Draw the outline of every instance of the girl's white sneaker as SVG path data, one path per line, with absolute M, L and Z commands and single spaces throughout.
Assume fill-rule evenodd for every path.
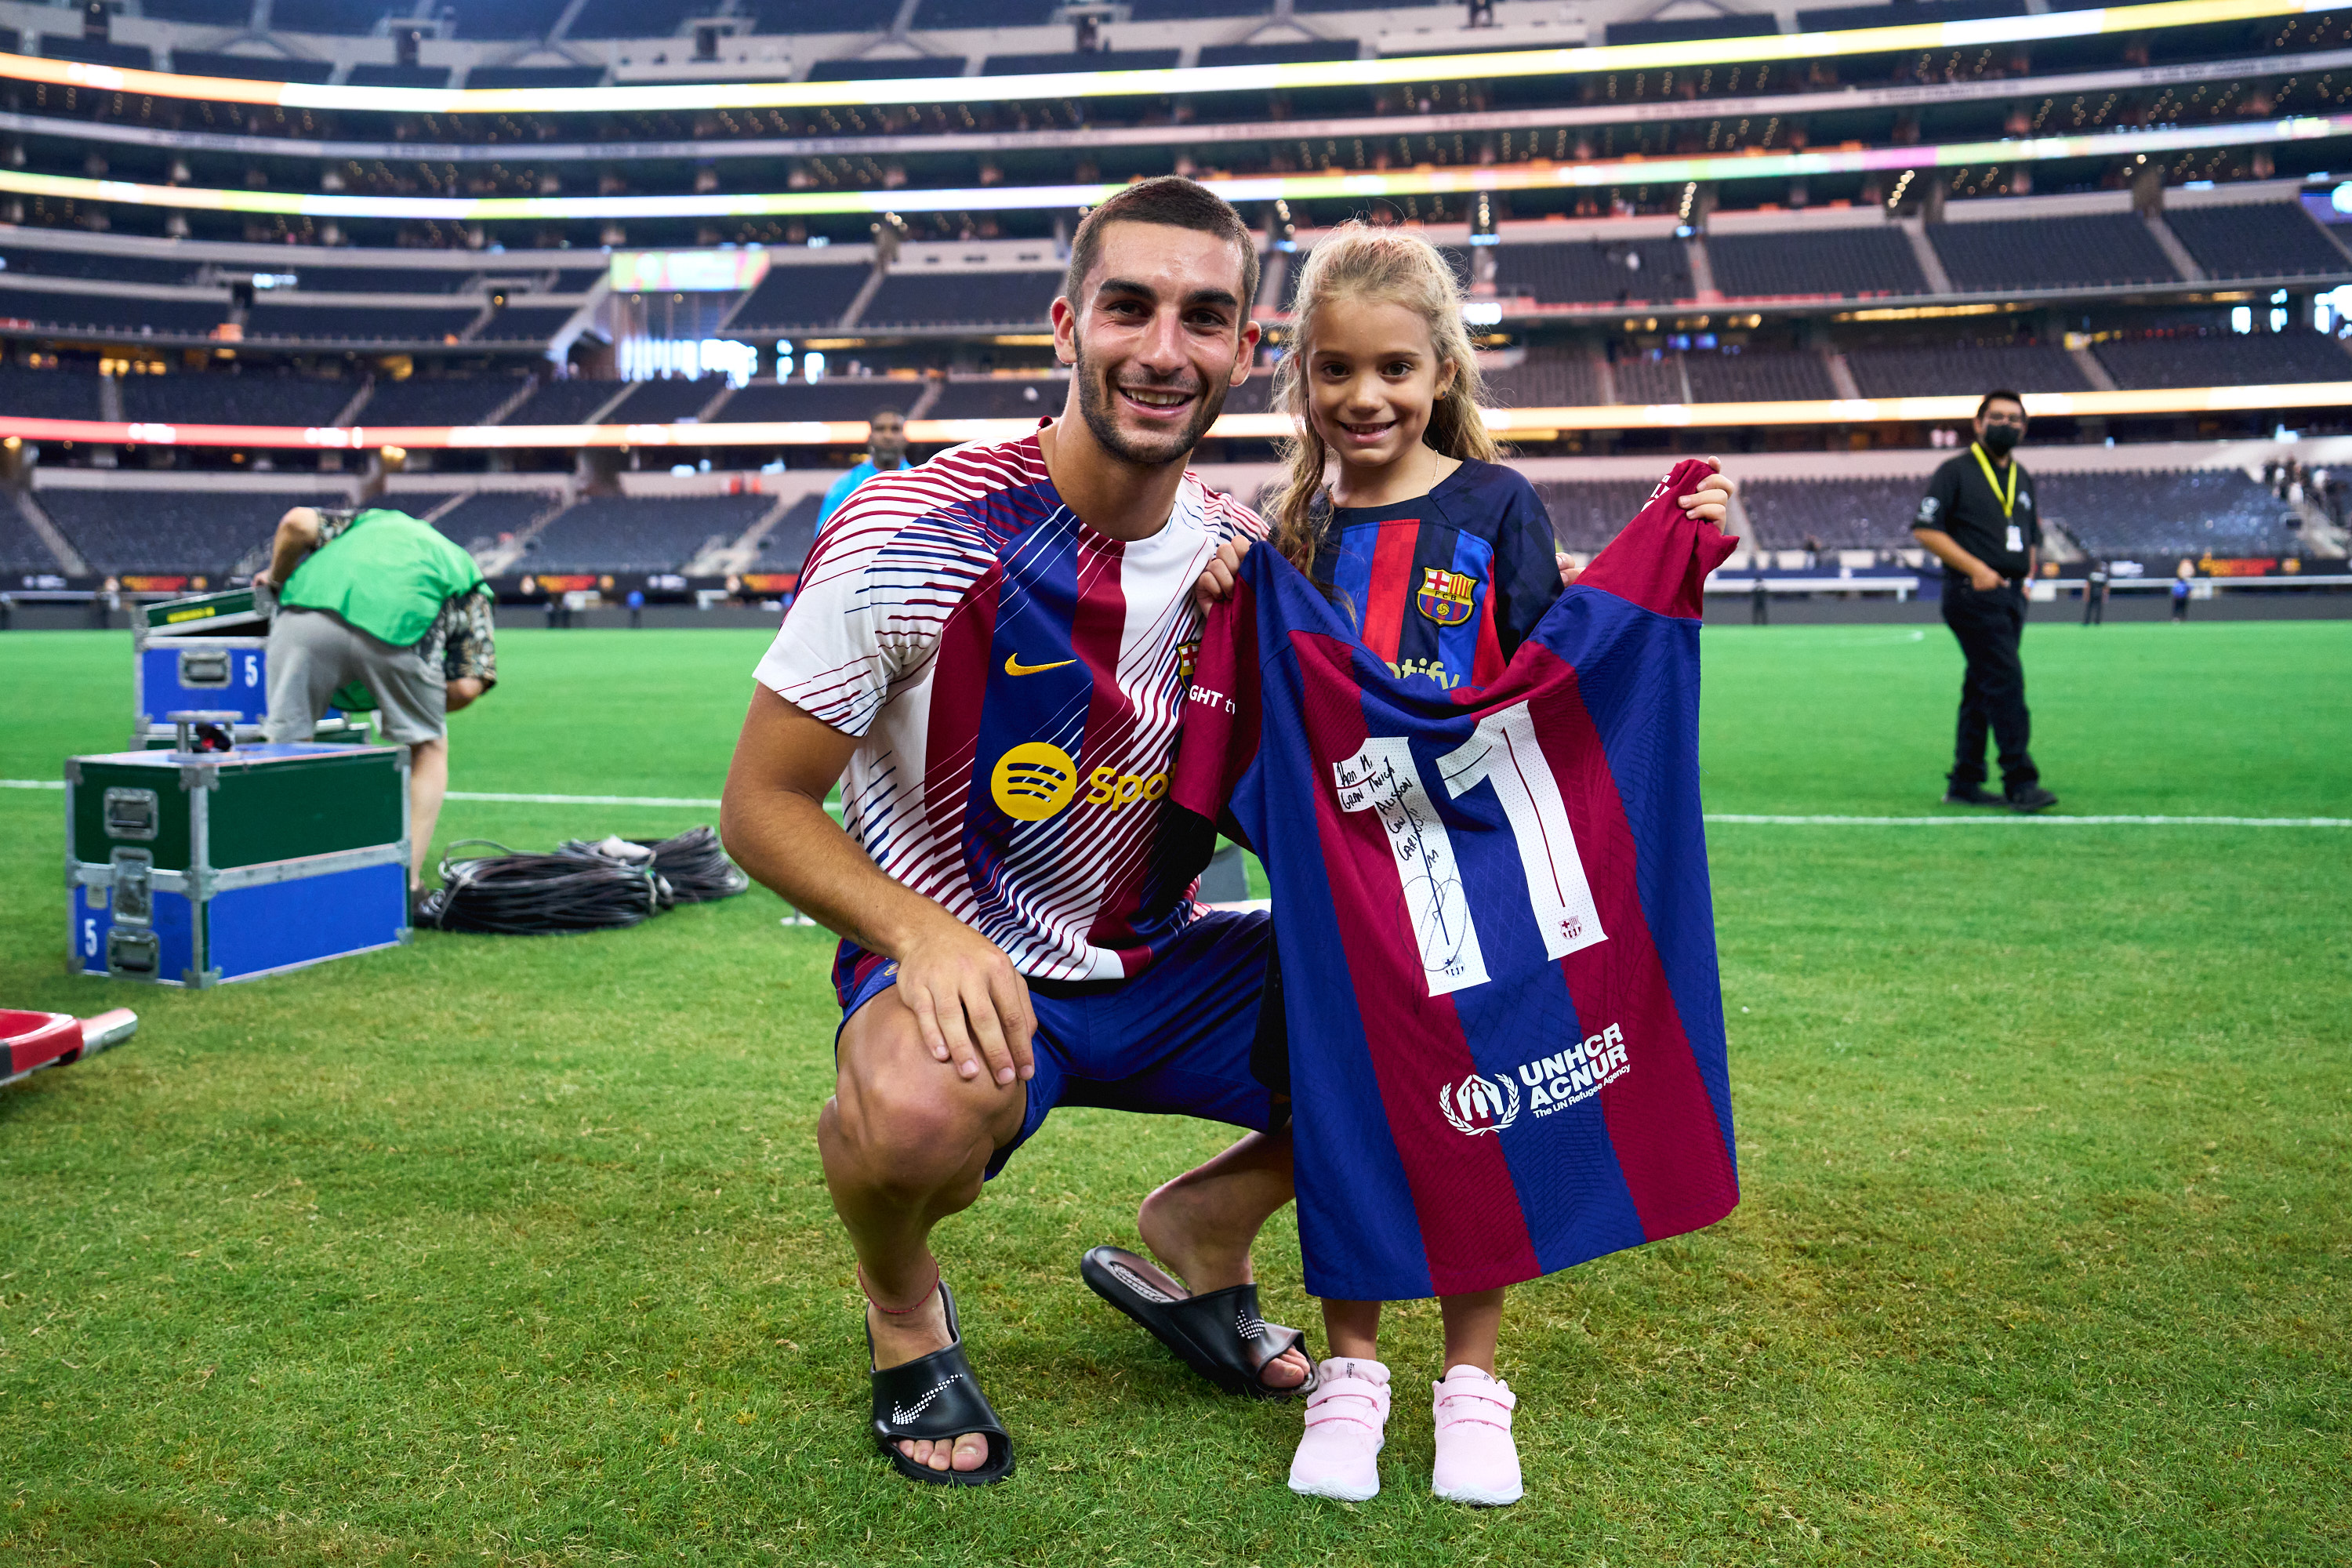
M 1306 1404 L 1304 1432 L 1289 1473 L 1288 1485 L 1294 1492 L 1356 1501 L 1371 1499 L 1380 1489 L 1377 1458 L 1384 1443 L 1384 1428 L 1391 1406 L 1390 1371 L 1379 1362 L 1343 1357 L 1328 1359 L 1318 1365 L 1318 1386 Z
M 1501 1506 L 1517 1502 L 1523 1494 L 1521 1472 L 1510 1427 L 1517 1399 L 1505 1384 L 1467 1364 L 1451 1368 L 1443 1382 L 1433 1384 L 1436 1443 L 1432 1491 L 1441 1500 L 1478 1505 Z

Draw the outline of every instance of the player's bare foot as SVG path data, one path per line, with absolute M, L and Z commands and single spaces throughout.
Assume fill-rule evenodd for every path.
M 1257 1226 L 1253 1223 L 1237 1244 L 1231 1239 L 1239 1229 L 1213 1183 L 1197 1182 L 1189 1174 L 1170 1182 L 1145 1197 L 1138 1215 L 1139 1232 L 1147 1249 L 1196 1296 L 1254 1281 L 1249 1246 Z M 1259 1376 L 1269 1388 L 1298 1388 L 1310 1375 L 1311 1364 L 1302 1351 L 1293 1349 L 1265 1364 Z
M 914 1313 L 887 1315 L 869 1304 L 866 1317 L 872 1338 L 875 1369 L 885 1370 L 944 1349 L 954 1342 L 937 1291 Z M 984 1436 L 974 1433 L 959 1436 L 951 1441 L 927 1439 L 901 1440 L 895 1447 L 912 1462 L 934 1470 L 972 1471 L 987 1461 L 988 1448 Z

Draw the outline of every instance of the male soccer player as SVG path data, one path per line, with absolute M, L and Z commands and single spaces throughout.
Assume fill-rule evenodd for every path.
M 1941 613 L 1958 641 L 1966 660 L 1952 769 L 1948 775 L 1945 804 L 1996 805 L 2031 814 L 2055 805 L 2058 797 L 2042 786 L 2029 752 L 2030 726 L 2020 647 L 2026 614 L 2025 589 L 2032 575 L 2041 536 L 2031 482 L 2011 455 L 2025 435 L 2026 414 L 2019 394 L 1998 389 L 1983 395 L 1974 420 L 1976 441 L 1936 470 L 1916 514 L 1914 536 L 1944 564 Z M 1985 789 L 1988 729 L 1998 742 L 2004 793 L 1997 796 Z
M 1258 1319 L 1248 1248 L 1262 1223 L 1292 1196 L 1283 1107 L 1252 1070 L 1271 927 L 1263 915 L 1203 912 L 1155 862 L 1156 826 L 1200 626 L 1194 585 L 1223 541 L 1261 531 L 1254 516 L 1187 474 L 1184 461 L 1249 370 L 1260 333 L 1248 315 L 1258 276 L 1253 237 L 1234 210 L 1193 182 L 1169 176 L 1127 187 L 1081 223 L 1053 316 L 1058 357 L 1076 367 L 1061 416 L 1020 440 L 960 447 L 859 488 L 817 540 L 754 690 L 728 783 L 721 823 L 729 848 L 752 875 L 845 937 L 835 973 L 845 1016 L 836 1039 L 836 1089 L 818 1121 L 822 1162 L 868 1299 L 876 1436 L 894 1466 L 914 1480 L 984 1485 L 1012 1473 L 1013 1447 L 974 1378 L 929 1237 L 936 1222 L 964 1208 L 1058 1103 L 1197 1115 L 1253 1130 L 1253 1135 L 1150 1199 L 1139 1222 L 1147 1244 L 1183 1283 L 1160 1296 L 1225 1387 L 1273 1396 L 1295 1391 L 1310 1374 L 1295 1333 Z M 843 822 L 823 805 L 840 782 Z
M 866 458 L 837 479 L 828 489 L 821 503 L 817 522 L 821 528 L 857 489 L 878 473 L 895 471 L 907 467 L 904 457 L 907 444 L 905 418 L 898 410 L 883 406 L 869 415 L 869 436 Z

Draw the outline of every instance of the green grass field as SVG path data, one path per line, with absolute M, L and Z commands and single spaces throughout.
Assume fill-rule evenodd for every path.
M 1082 1247 L 1132 1237 L 1135 1200 L 1227 1136 L 1192 1122 L 1066 1111 L 939 1240 L 980 1368 L 1021 1449 L 1013 1483 L 955 1496 L 901 1483 L 871 1452 L 856 1297 L 812 1145 L 834 1022 L 823 933 L 782 928 L 765 891 L 604 936 L 518 941 L 425 934 L 411 947 L 200 994 L 67 976 L 58 794 L 0 789 L 0 1003 L 89 1012 L 127 1002 L 144 1022 L 126 1048 L 0 1093 L 0 1563 L 2341 1563 L 2352 1523 L 2352 831 L 2327 828 L 1716 826 L 1711 836 L 1745 1199 L 1713 1230 L 1591 1264 L 1514 1292 L 1503 1347 L 1530 1490 L 1517 1509 L 1476 1513 L 1428 1499 L 1429 1414 L 1410 1388 L 1438 1373 L 1434 1308 L 1401 1312 L 1387 1354 L 1402 1386 L 1379 1498 L 1360 1507 L 1296 1500 L 1282 1487 L 1298 1414 L 1218 1397 L 1078 1283 Z M 2034 627 L 2026 647 L 2045 774 L 2071 813 L 2352 816 L 2352 632 L 2342 622 Z M 1704 753 L 1713 812 L 1935 814 L 1958 658 L 1940 627 L 1711 630 Z M 453 725 L 457 789 L 713 797 L 748 691 L 756 633 L 510 631 L 501 637 L 502 688 Z M 0 637 L 0 778 L 57 779 L 65 755 L 120 746 L 131 704 L 127 637 L 53 632 Z M 571 835 L 670 833 L 709 812 L 452 803 L 443 832 L 542 849 Z M 1260 1246 L 1269 1318 L 1314 1324 L 1286 1215 Z

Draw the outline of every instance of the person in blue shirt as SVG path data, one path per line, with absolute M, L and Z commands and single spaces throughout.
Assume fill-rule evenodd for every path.
M 826 490 L 816 522 L 821 528 L 857 488 L 877 473 L 896 470 L 908 466 L 904 458 L 907 443 L 905 418 L 899 411 L 887 407 L 876 410 L 869 417 L 869 441 L 866 458 L 842 476 Z

